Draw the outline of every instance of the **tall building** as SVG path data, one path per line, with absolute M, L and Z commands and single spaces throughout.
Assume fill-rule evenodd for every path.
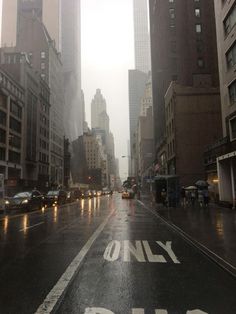
M 218 58 L 219 64 L 220 85 L 221 99 L 222 122 L 223 128 L 223 138 L 211 146 L 205 156 L 208 174 L 208 178 L 210 179 L 216 190 L 219 188 L 219 201 L 231 203 L 235 208 L 236 190 L 236 106 L 236 77 L 235 73 L 236 69 L 236 31 L 235 27 L 236 5 L 236 1 L 219 1 L 215 0 L 216 29 L 217 33 Z
M 102 94 L 100 89 L 97 89 L 93 99 L 91 103 L 91 125 L 92 129 L 99 128 L 100 128 L 99 117 L 99 116 L 102 112 L 106 112 L 106 101 Z
M 54 41 L 52 40 L 43 23 L 36 17 L 32 11 L 19 11 L 19 28 L 20 30 L 17 37 L 17 50 L 26 52 L 32 67 L 40 73 L 41 78 L 49 85 L 50 91 L 50 102 L 51 106 L 50 125 L 50 185 L 59 185 L 63 184 L 63 177 L 64 139 L 63 116 L 65 108 L 63 77 L 63 71 L 62 64 L 59 52 L 56 49 Z
M 164 96 L 171 82 L 176 80 L 179 84 L 189 86 L 204 85 L 216 87 L 219 85 L 218 76 L 218 68 L 216 44 L 214 5 L 213 1 L 209 0 L 200 1 L 178 0 L 174 1 L 158 0 L 149 0 L 150 16 L 151 51 L 152 67 L 153 95 L 154 131 L 156 148 L 161 147 L 165 134 L 165 111 Z
M 3 0 L 2 3 L 2 18 L 1 39 L 1 47 L 6 47 L 4 46 L 10 47 L 14 47 L 16 46 L 17 28 L 17 0 Z
M 141 102 L 143 98 L 145 89 L 145 85 L 147 80 L 147 74 L 138 70 L 129 70 L 129 111 L 130 133 L 130 141 L 131 163 L 131 167 L 129 170 L 129 176 L 133 176 L 135 175 L 135 171 L 137 156 L 137 149 L 136 145 L 137 135 L 137 127 L 139 115 L 140 114 Z
M 133 6 L 134 28 L 134 38 L 135 50 L 134 48 L 135 54 L 135 69 L 136 69 L 145 73 L 149 72 L 151 68 L 150 61 L 150 40 L 148 28 L 148 5 L 147 0 L 133 0 Z
M 141 99 L 143 98 L 145 90 L 145 84 L 148 77 L 148 73 L 150 70 L 150 40 L 148 26 L 148 5 L 147 0 L 133 0 L 133 8 L 134 30 L 134 42 L 135 64 L 135 70 L 129 70 L 129 109 L 130 131 L 130 150 L 131 154 L 130 159 L 129 175 L 133 176 L 137 175 L 136 171 L 137 167 L 137 161 L 138 159 L 136 143 L 137 145 L 137 129 L 138 121 L 141 105 Z
M 23 152 L 24 154 L 23 139 L 24 136 L 23 131 L 24 116 L 25 94 L 25 90 L 13 76 L 9 74 L 0 67 L 0 118 L 0 173 L 3 174 L 6 181 L 6 193 L 10 195 L 17 191 L 17 186 L 23 177 Z
M 15 51 L 15 48 L 1 48 L 1 67 L 9 73 L 21 84 L 25 91 L 24 119 L 22 124 L 23 142 L 22 146 L 20 146 L 19 137 L 11 133 L 12 139 L 11 143 L 16 145 L 17 148 L 23 147 L 22 169 L 21 187 L 29 188 L 33 188 L 36 186 L 42 190 L 45 190 L 49 183 L 49 140 L 50 98 L 50 92 L 49 87 L 44 80 L 41 79 L 39 74 L 31 67 L 26 54 Z M 15 110 L 17 112 L 20 118 L 21 115 L 18 104 L 14 104 Z
M 1 39 L 2 47 L 6 46 L 9 47 L 15 46 L 16 44 L 18 33 L 20 31 L 19 26 L 19 16 L 20 12 L 28 13 L 32 14 L 32 13 L 36 16 L 43 22 L 49 33 L 51 38 L 54 40 L 56 49 L 60 51 L 61 44 L 60 39 L 61 38 L 60 31 L 60 0 L 3 0 L 2 13 L 2 37 Z
M 61 50 L 63 67 L 64 77 L 64 87 L 66 108 L 64 118 L 64 122 L 66 134 L 71 140 L 75 140 L 79 136 L 83 134 L 84 119 L 83 104 L 83 95 L 81 92 L 81 25 L 80 0 L 61 0 Z

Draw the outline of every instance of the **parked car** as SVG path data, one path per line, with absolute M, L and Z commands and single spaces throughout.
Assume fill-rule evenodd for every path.
M 97 196 L 97 191 L 96 190 L 92 190 L 92 193 L 93 197 L 97 197 L 98 195 Z
M 92 198 L 93 196 L 93 194 L 91 190 L 88 190 L 84 192 L 84 198 Z
M 66 191 L 62 190 L 52 190 L 47 193 L 45 197 L 45 204 L 48 206 L 65 204 L 67 200 L 67 195 Z
M 97 196 L 102 196 L 102 191 L 98 190 L 100 191 L 97 191 Z
M 6 198 L 5 201 L 5 206 L 6 210 L 15 210 L 19 209 L 20 210 L 25 210 L 27 211 L 41 209 L 44 204 L 44 198 L 42 194 L 37 190 L 33 190 L 31 191 L 27 191 L 18 193 L 12 197 L 10 198 Z
M 133 199 L 135 194 L 133 190 L 131 189 L 125 189 L 122 193 L 122 199 Z

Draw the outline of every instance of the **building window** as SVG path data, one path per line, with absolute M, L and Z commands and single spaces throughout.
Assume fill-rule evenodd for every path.
M 233 118 L 229 120 L 230 128 L 230 138 L 231 140 L 235 140 L 236 138 L 236 117 Z
M 43 50 L 41 53 L 41 58 L 44 59 L 46 58 L 46 54 Z
M 11 117 L 10 120 L 10 128 L 15 131 L 19 133 L 21 133 L 21 123 L 15 119 Z
M 42 73 L 41 76 L 42 79 L 45 80 L 45 76 L 46 77 L 44 73 Z
M 201 13 L 200 14 L 200 10 L 201 9 L 197 8 L 195 10 L 195 15 L 196 17 L 200 17 Z
M 224 25 L 224 31 L 226 36 L 227 36 L 235 25 L 236 23 L 236 4 L 235 4 L 224 21 L 223 23 Z
M 9 160 L 10 162 L 20 164 L 20 153 L 19 153 L 9 150 Z
M 171 41 L 171 52 L 176 53 L 177 49 L 176 41 Z
M 174 0 L 169 0 L 169 3 L 174 3 Z
M 197 63 L 199 68 L 203 68 L 204 66 L 204 60 L 202 58 L 198 58 L 198 62 Z
M 169 9 L 170 18 L 173 19 L 175 18 L 175 11 L 172 7 L 171 9 Z
M 233 46 L 230 48 L 226 54 L 226 60 L 228 69 L 232 68 L 236 63 L 236 41 Z
M 11 113 L 18 117 L 19 118 L 23 117 L 22 116 L 22 108 L 14 102 L 12 100 L 10 104 L 10 109 Z
M 0 143 L 6 144 L 6 131 L 2 129 L 0 129 Z
M 198 53 L 202 53 L 204 49 L 204 44 L 202 40 L 198 39 L 197 38 L 196 44 L 196 48 Z
M 41 64 L 41 70 L 45 70 L 45 63 L 43 61 Z
M 5 149 L 4 148 L 0 148 L 0 160 L 5 161 Z
M 202 28 L 201 24 L 196 24 L 195 27 L 196 33 L 201 33 L 202 32 Z
M 0 110 L 0 124 L 4 125 L 5 127 L 6 123 L 6 113 Z
M 230 104 L 232 105 L 236 103 L 236 79 L 228 88 L 229 92 Z

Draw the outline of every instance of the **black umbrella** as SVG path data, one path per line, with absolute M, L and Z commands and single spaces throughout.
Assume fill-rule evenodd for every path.
M 197 187 L 203 187 L 201 188 L 205 187 L 208 187 L 209 185 L 207 181 L 202 180 L 198 180 L 195 184 Z

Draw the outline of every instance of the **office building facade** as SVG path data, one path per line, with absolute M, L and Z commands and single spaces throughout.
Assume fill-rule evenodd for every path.
M 149 0 L 150 14 L 151 55 L 152 65 L 153 95 L 154 130 L 155 142 L 157 150 L 160 148 L 165 137 L 165 111 L 164 96 L 171 82 L 176 80 L 179 84 L 187 86 L 211 86 L 216 87 L 219 85 L 215 27 L 214 4 L 211 0 L 198 1 L 180 0 L 171 1 L 161 0 Z
M 150 39 L 148 27 L 148 4 L 147 0 L 133 0 L 133 7 L 134 29 L 134 41 L 135 63 L 135 69 L 147 73 L 151 70 L 150 57 Z
M 235 26 L 236 22 L 236 1 L 219 1 L 215 0 L 215 13 L 216 19 L 217 41 L 219 68 L 220 82 L 221 102 L 223 137 L 217 142 L 213 143 L 212 147 L 206 152 L 205 157 L 209 180 L 211 180 L 215 187 L 220 201 L 230 203 L 235 209 L 236 189 L 236 105 L 236 77 L 235 73 L 236 69 L 236 30 Z

